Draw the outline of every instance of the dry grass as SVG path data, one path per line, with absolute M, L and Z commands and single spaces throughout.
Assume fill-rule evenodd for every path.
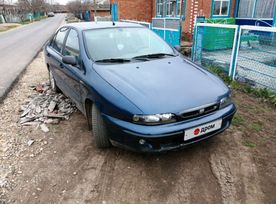
M 4 25 L 0 25 L 0 32 L 4 32 L 17 27 L 21 25 L 19 24 L 2 24 Z

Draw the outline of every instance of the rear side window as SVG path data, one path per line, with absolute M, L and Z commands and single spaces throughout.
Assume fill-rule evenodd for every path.
M 61 28 L 56 35 L 53 40 L 51 44 L 51 45 L 53 48 L 54 49 L 58 52 L 61 53 L 63 46 L 64 40 L 66 36 L 68 29 L 69 28 Z
M 63 55 L 67 55 L 74 56 L 77 58 L 79 58 L 80 52 L 79 47 L 79 43 L 78 34 L 76 30 L 71 29 L 69 33 L 66 41 Z

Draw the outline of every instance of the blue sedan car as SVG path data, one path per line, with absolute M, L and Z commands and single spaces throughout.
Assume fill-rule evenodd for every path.
M 55 91 L 61 91 L 75 102 L 78 108 L 86 117 L 97 147 L 104 148 L 113 145 L 141 152 L 158 152 L 178 149 L 221 133 L 230 126 L 236 108 L 231 99 L 231 93 L 227 86 L 217 77 L 188 60 L 175 49 L 170 46 L 157 35 L 145 27 L 136 24 L 104 22 L 92 23 L 84 23 L 68 24 L 60 28 L 45 46 L 45 58 L 49 73 L 51 88 Z

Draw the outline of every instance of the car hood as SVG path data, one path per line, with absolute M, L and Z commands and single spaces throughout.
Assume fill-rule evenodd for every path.
M 105 80 L 133 103 L 145 114 L 168 113 L 168 112 L 177 113 L 193 108 L 217 102 L 230 91 L 218 78 L 198 67 L 194 65 L 190 62 L 179 56 L 178 57 L 174 57 L 136 63 L 116 64 L 101 64 L 94 64 L 93 66 L 96 72 Z

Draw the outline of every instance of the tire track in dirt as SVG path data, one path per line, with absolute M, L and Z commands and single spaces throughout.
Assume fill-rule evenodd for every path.
M 71 184 L 71 189 L 68 189 L 68 190 L 64 196 L 60 199 L 59 203 L 92 203 L 93 201 L 92 197 L 96 192 L 97 194 L 96 189 L 98 184 L 95 182 L 100 174 L 101 170 L 101 168 L 104 164 L 104 158 L 105 158 L 104 154 L 98 154 L 88 159 L 89 160 L 85 162 L 85 164 L 80 167 L 80 171 L 78 172 L 78 176 L 75 182 Z M 72 189 L 72 187 L 76 187 L 77 185 L 77 188 Z
M 209 153 L 212 146 L 212 142 L 206 142 L 178 152 L 171 152 L 158 155 L 138 154 L 114 148 L 105 151 L 95 161 L 92 159 L 91 163 L 97 164 L 92 171 L 89 165 L 84 165 L 79 180 L 84 182 L 76 183 L 72 185 L 72 189 L 67 192 L 61 203 L 155 203 L 166 203 L 170 204 L 175 203 L 220 203 L 221 201 L 219 188 L 215 179 L 212 175 L 208 162 Z M 93 158 L 98 157 L 95 154 Z M 91 154 L 99 152 L 91 152 Z
M 220 186 L 222 194 L 222 200 L 224 204 L 239 203 L 246 203 L 250 204 L 259 203 L 263 203 L 264 196 L 262 192 L 260 187 L 259 180 L 256 167 L 253 161 L 249 152 L 241 145 L 242 132 L 237 132 L 233 134 L 231 131 L 227 131 L 228 137 L 222 142 L 228 144 L 229 149 L 221 148 L 226 146 L 224 145 L 218 147 L 216 152 L 211 154 L 210 159 L 210 165 L 212 169 L 212 172 L 216 178 L 218 183 Z
M 210 160 L 212 171 L 218 182 L 221 188 L 222 196 L 223 203 L 234 203 L 236 199 L 236 189 L 234 185 L 233 177 L 228 163 L 226 159 L 224 158 L 218 158 L 220 157 L 216 154 L 212 154 Z

